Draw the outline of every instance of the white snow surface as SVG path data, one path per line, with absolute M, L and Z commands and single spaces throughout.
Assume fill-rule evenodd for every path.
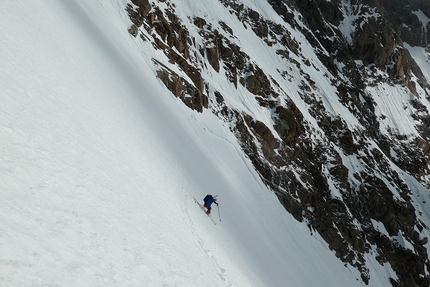
M 430 22 L 430 18 L 429 18 L 425 15 L 423 11 L 419 10 L 411 12 L 416 15 L 421 23 L 422 23 L 424 30 L 426 27 Z
M 317 233 L 312 233 L 305 223 L 297 222 L 281 205 L 276 197 L 262 182 L 226 125 L 208 111 L 197 113 L 188 109 L 155 78 L 151 58 L 155 52 L 148 42 L 137 41 L 127 33 L 128 17 L 124 10 L 126 1 L 96 1 L 74 0 L 27 1 L 19 0 L 2 3 L 0 22 L 2 28 L 0 49 L 0 286 L 304 286 L 351 287 L 364 285 L 357 270 L 341 263 Z M 226 18 L 231 17 L 217 1 L 183 1 L 183 9 Z M 390 286 L 388 278 L 395 276 L 389 265 L 383 266 L 368 257 L 371 286 Z M 213 209 L 214 226 L 193 199 L 201 200 L 208 192 L 218 196 L 220 206 Z M 269 53 L 258 55 L 259 49 L 252 49 L 253 57 L 268 58 L 266 70 L 276 69 Z M 270 6 L 260 1 L 247 0 L 248 4 L 270 13 Z M 250 104 L 245 107 L 253 114 L 261 114 L 260 107 Z M 381 108 L 379 114 L 386 114 L 391 121 L 390 110 Z M 330 90 L 325 79 L 317 85 Z M 244 46 L 252 47 L 259 44 L 250 42 Z M 399 126 L 399 132 L 408 133 Z
M 430 82 L 430 53 L 429 49 L 426 50 L 425 48 L 416 46 L 414 47 L 406 43 L 404 43 L 405 48 L 409 51 L 411 55 L 419 66 L 423 74 L 428 82 Z

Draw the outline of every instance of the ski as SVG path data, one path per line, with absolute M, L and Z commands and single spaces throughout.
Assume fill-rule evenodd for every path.
M 214 225 L 217 225 L 216 221 L 213 219 L 211 215 L 208 215 L 208 216 Z
M 198 204 L 204 213 L 207 215 L 214 225 L 217 225 L 216 221 L 213 219 L 211 215 L 206 213 L 207 211 L 203 205 L 198 202 L 196 198 L 194 198 L 196 204 Z

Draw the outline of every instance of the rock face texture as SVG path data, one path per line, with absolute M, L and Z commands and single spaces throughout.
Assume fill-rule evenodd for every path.
M 159 68 L 156 77 L 190 108 L 199 112 L 211 112 L 230 125 L 232 131 L 263 180 L 276 194 L 283 205 L 299 221 L 306 222 L 311 230 L 320 234 L 340 260 L 359 269 L 363 283 L 368 284 L 371 279 L 366 265 L 368 256 L 374 257 L 382 265 L 389 264 L 397 277 L 389 279 L 393 286 L 430 286 L 430 266 L 427 234 L 430 230 L 423 219 L 428 205 L 430 181 L 429 110 L 430 86 L 426 77 L 407 47 L 422 47 L 430 60 L 430 2 L 426 0 L 267 0 L 276 15 L 276 19 L 267 18 L 265 11 L 257 11 L 238 0 L 217 0 L 235 20 L 246 28 L 248 36 L 257 39 L 284 63 L 274 73 L 270 72 L 241 45 L 235 28 L 222 21 L 210 23 L 201 15 L 183 18 L 176 13 L 180 0 L 132 0 L 125 8 L 131 21 L 128 31 L 138 41 L 151 41 L 154 50 L 162 51 L 171 67 L 154 57 L 153 62 Z M 404 134 L 389 121 L 394 117 L 385 113 L 377 97 L 394 97 L 391 88 L 406 96 L 401 102 L 402 108 L 410 112 L 416 133 Z M 224 94 L 210 76 L 215 74 L 272 115 L 269 122 L 254 118 L 247 110 L 229 106 L 228 99 L 237 95 Z M 322 88 L 321 81 L 330 86 L 329 90 Z M 338 107 L 330 106 L 334 101 Z

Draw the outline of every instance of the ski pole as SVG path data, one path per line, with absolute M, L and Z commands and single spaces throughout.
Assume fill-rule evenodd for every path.
M 220 212 L 219 205 L 217 205 L 218 209 L 219 219 L 220 222 L 221 220 Z

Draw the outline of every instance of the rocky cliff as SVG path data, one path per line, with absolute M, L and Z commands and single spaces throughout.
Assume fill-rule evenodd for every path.
M 430 186 L 429 127 L 430 92 L 429 77 L 410 52 L 413 47 L 419 47 L 430 61 L 430 2 L 415 0 L 268 0 L 266 5 L 259 6 L 250 1 L 218 0 L 213 5 L 224 5 L 226 17 L 216 17 L 204 11 L 182 11 L 180 0 L 131 0 L 125 8 L 131 21 L 128 31 L 138 41 L 150 41 L 155 51 L 152 63 L 158 67 L 156 77 L 190 108 L 199 112 L 212 112 L 228 125 L 265 183 L 274 191 L 283 205 L 298 221 L 305 222 L 312 231 L 320 234 L 340 260 L 358 269 L 365 284 L 371 282 L 366 258 L 373 257 L 383 266 L 388 264 L 396 275 L 388 278 L 393 286 L 430 286 L 430 271 L 428 235 L 430 228 L 427 224 L 430 194 L 427 190 Z M 257 106 L 264 116 L 253 114 L 237 101 Z M 275 62 L 269 66 L 257 52 L 263 49 Z M 401 128 L 407 120 L 408 129 Z

